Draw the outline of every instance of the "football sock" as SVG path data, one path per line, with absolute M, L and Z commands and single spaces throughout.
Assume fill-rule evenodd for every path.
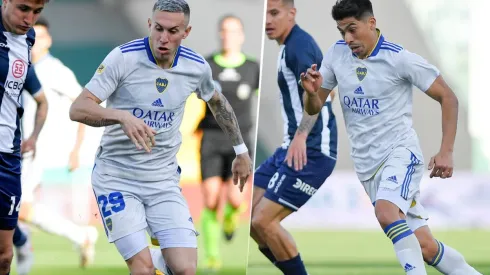
M 438 245 L 438 251 L 436 255 L 428 264 L 428 265 L 432 266 L 437 270 L 443 274 L 448 275 L 482 275 L 468 264 L 460 253 L 454 249 L 446 245 L 441 242 L 437 241 Z
M 259 247 L 260 252 L 266 257 L 268 258 L 271 263 L 275 264 L 276 260 L 277 261 L 271 250 L 267 247 Z
M 201 219 L 201 224 L 203 233 L 202 235 L 204 244 L 204 248 L 205 258 L 209 259 L 210 258 L 215 259 L 219 259 L 219 253 L 220 227 L 219 223 L 217 219 L 217 212 L 208 208 L 204 208 L 202 212 Z
M 302 260 L 301 259 L 300 254 L 297 255 L 297 256 L 291 259 L 284 261 L 278 261 L 276 262 L 276 266 L 282 271 L 284 275 L 308 275 L 306 271 L 306 269 Z
M 387 237 L 391 239 L 395 249 L 396 255 L 401 265 L 407 274 L 412 275 L 427 275 L 420 245 L 416 237 L 408 226 L 405 220 L 399 220 L 387 226 L 384 231 Z
M 27 241 L 27 235 L 20 229 L 18 224 L 14 230 L 13 241 L 14 246 L 19 247 L 24 245 Z

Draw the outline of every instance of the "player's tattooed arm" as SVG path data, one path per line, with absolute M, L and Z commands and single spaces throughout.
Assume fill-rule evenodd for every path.
M 91 118 L 88 116 L 87 116 L 79 122 L 94 127 L 103 127 L 113 125 L 119 123 L 118 121 L 114 120 L 110 120 L 102 118 L 98 120 L 95 120 Z
M 103 127 L 112 125 L 120 123 L 119 115 L 117 110 L 105 108 L 99 105 L 102 101 L 86 89 L 84 89 L 77 99 L 73 102 L 70 111 L 70 118 L 75 121 L 94 127 Z
M 229 103 L 225 96 L 219 92 L 215 92 L 211 99 L 207 103 L 215 118 L 218 123 L 224 132 L 228 135 L 232 142 L 234 146 L 241 144 L 244 142 L 241 134 L 237 119 L 231 105 Z
M 303 111 L 303 116 L 299 126 L 296 133 L 299 134 L 303 134 L 308 135 L 314 126 L 317 120 L 319 114 L 311 115 L 310 115 L 305 111 Z

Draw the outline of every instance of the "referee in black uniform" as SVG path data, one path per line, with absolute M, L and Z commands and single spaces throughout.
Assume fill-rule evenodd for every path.
M 223 229 L 221 232 L 217 214 L 220 198 L 221 187 L 225 184 L 232 186 L 231 164 L 236 155 L 229 140 L 224 134 L 208 107 L 206 107 L 206 114 L 198 126 L 203 132 L 200 152 L 201 160 L 202 187 L 205 205 L 201 216 L 202 236 L 204 240 L 205 261 L 208 269 L 219 269 L 221 265 L 219 251 L 220 239 L 222 232 L 227 240 L 231 240 L 239 222 L 240 208 L 243 198 L 238 188 L 227 188 L 227 202 L 224 210 Z M 221 41 L 221 50 L 209 56 L 207 60 L 210 65 L 215 83 L 230 103 L 237 117 L 243 137 L 249 151 L 255 147 L 254 141 L 250 139 L 251 133 L 254 129 L 255 123 L 251 120 L 256 113 L 256 107 L 252 107 L 252 98 L 257 95 L 260 73 L 260 65 L 248 57 L 241 51 L 245 38 L 242 21 L 238 17 L 231 15 L 226 15 L 219 21 L 219 29 Z

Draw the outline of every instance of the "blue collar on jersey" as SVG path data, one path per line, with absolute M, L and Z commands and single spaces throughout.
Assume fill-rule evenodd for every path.
M 1 11 L 0 12 L 0 30 L 2 33 L 6 31 L 6 30 L 3 24 L 3 19 Z M 1 4 L 0 6 L 1 8 Z
M 382 35 L 380 30 L 378 29 L 376 29 L 376 30 L 378 34 L 378 39 L 376 45 L 366 57 L 365 59 L 372 57 L 377 55 L 384 40 L 384 36 Z M 357 58 L 359 57 L 356 54 L 352 53 L 353 56 Z
M 153 63 L 157 65 L 159 65 L 155 58 L 153 54 L 153 51 L 149 42 L 149 37 L 145 37 L 144 39 L 144 43 L 149 60 Z M 171 68 L 176 67 L 178 63 L 178 58 L 180 54 L 181 48 L 180 46 L 179 46 L 174 56 L 173 61 L 170 67 Z
M 295 24 L 284 41 L 284 45 L 288 43 L 286 42 L 293 36 L 293 32 L 294 33 L 301 29 L 298 24 Z

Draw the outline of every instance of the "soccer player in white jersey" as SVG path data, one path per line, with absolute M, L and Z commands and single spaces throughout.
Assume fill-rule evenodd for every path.
M 37 139 L 45 121 L 47 110 L 47 102 L 38 79 L 31 65 L 30 51 L 35 41 L 35 34 L 32 27 L 38 18 L 48 0 L 3 0 L 1 8 L 0 37 L 0 275 L 9 274 L 13 253 L 13 243 L 26 242 L 26 237 L 17 226 L 21 197 L 21 157 L 23 153 L 35 152 Z M 20 101 L 21 92 L 25 89 L 35 98 L 37 105 L 37 117 L 33 131 L 30 137 L 21 143 L 21 131 L 20 122 L 24 111 Z
M 202 56 L 181 45 L 181 41 L 190 34 L 190 8 L 184 0 L 159 0 L 154 4 L 152 16 L 148 21 L 150 36 L 126 43 L 112 50 L 99 67 L 93 77 L 72 105 L 70 112 L 71 119 L 92 126 L 106 126 L 96 158 L 91 180 L 109 242 L 114 243 L 126 262 L 132 274 L 153 274 L 154 270 L 147 244 L 146 231 L 148 226 L 158 240 L 166 263 L 173 274 L 195 274 L 197 263 L 197 234 L 186 202 L 179 187 L 180 171 L 176 156 L 181 142 L 179 127 L 182 121 L 186 99 L 194 92 L 207 103 L 224 131 L 230 138 L 237 154 L 232 166 L 234 182 L 242 188 L 251 172 L 251 161 L 232 108 L 224 96 L 215 90 L 210 67 Z M 98 105 L 107 99 L 107 109 Z
M 314 65 L 302 74 L 301 81 L 305 91 L 305 110 L 310 114 L 317 114 L 331 90 L 338 86 L 339 96 L 352 149 L 352 155 L 358 177 L 374 205 L 376 216 L 386 235 L 391 239 L 398 259 L 406 274 L 415 275 L 427 274 L 423 260 L 445 275 L 469 275 L 481 274 L 467 264 L 463 256 L 454 249 L 434 238 L 426 222 L 428 218 L 420 201 L 420 182 L 424 172 L 424 161 L 417 135 L 412 126 L 412 84 L 441 104 L 443 137 L 440 150 L 430 161 L 427 168 L 432 169 L 430 177 L 451 178 L 453 171 L 453 159 L 452 155 L 457 125 L 458 101 L 455 95 L 445 82 L 437 68 L 418 55 L 407 50 L 401 46 L 386 40 L 377 28 L 371 2 L 367 0 L 340 0 L 332 7 L 332 15 L 344 40 L 339 41 L 330 47 L 324 56 L 320 70 Z
M 80 266 L 84 267 L 93 260 L 95 243 L 97 239 L 98 233 L 95 227 L 79 225 L 53 212 L 41 203 L 34 203 L 34 192 L 41 182 L 43 172 L 49 169 L 74 171 L 78 168 L 80 147 L 84 138 L 84 132 L 85 125 L 81 123 L 73 123 L 69 118 L 69 111 L 70 105 L 81 92 L 82 88 L 78 82 L 73 72 L 58 59 L 52 56 L 49 51 L 52 44 L 52 40 L 49 30 L 49 22 L 44 18 L 40 18 L 33 27 L 36 33 L 36 43 L 32 49 L 32 62 L 42 86 L 50 107 L 50 110 L 43 128 L 43 132 L 39 135 L 36 155 L 24 155 L 22 163 L 22 202 L 19 214 L 19 220 L 36 226 L 49 233 L 65 237 L 74 243 L 80 250 Z M 24 93 L 23 100 L 25 111 L 23 122 L 23 136 L 29 136 L 32 131 L 35 110 L 32 98 Z M 31 265 L 30 256 L 17 253 L 17 263 L 24 270 L 28 269 L 27 265 Z M 59 129 L 64 129 L 63 138 L 59 138 Z M 32 254 L 32 250 L 18 248 L 20 252 L 24 251 Z

